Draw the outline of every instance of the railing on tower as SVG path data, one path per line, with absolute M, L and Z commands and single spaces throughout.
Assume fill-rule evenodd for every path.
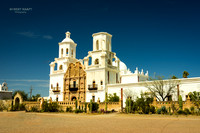
M 88 86 L 88 90 L 97 90 L 98 89 L 98 85 L 96 84 L 91 84 L 89 85 Z
M 69 90 L 72 91 L 77 91 L 78 89 L 78 84 L 70 84 L 69 86 Z

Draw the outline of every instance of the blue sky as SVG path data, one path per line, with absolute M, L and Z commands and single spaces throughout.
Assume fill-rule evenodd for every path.
M 129 0 L 118 1 L 90 0 L 78 0 L 74 1 L 62 0 L 20 0 L 16 1 L 12 0 L 5 0 L 1 2 L 0 15 L 0 40 L 1 50 L 0 55 L 1 59 L 0 72 L 0 82 L 6 81 L 10 90 L 16 90 L 20 89 L 29 92 L 30 86 L 33 85 L 33 94 L 39 93 L 43 96 L 48 96 L 49 70 L 49 63 L 58 57 L 58 43 L 62 41 L 65 37 L 65 31 L 71 31 L 71 37 L 77 44 L 77 59 L 83 59 L 87 54 L 87 52 L 92 50 L 92 34 L 98 32 L 107 32 L 113 35 L 112 42 L 112 51 L 117 53 L 120 60 L 124 62 L 132 72 L 137 67 L 146 71 L 147 69 L 152 77 L 155 71 L 157 75 L 162 75 L 167 78 L 173 75 L 182 78 L 182 72 L 186 70 L 190 73 L 189 77 L 200 77 L 200 56 L 199 52 L 200 46 L 200 2 L 196 0 Z M 31 8 L 31 10 L 20 14 L 10 10 L 13 8 Z

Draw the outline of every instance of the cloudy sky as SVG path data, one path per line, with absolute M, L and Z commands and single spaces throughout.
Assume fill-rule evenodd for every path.
M 65 31 L 71 31 L 71 37 L 77 44 L 77 59 L 83 59 L 87 54 L 87 52 L 92 50 L 92 34 L 98 32 L 107 32 L 113 35 L 112 42 L 112 51 L 117 53 L 120 60 L 124 62 L 131 71 L 134 71 L 136 67 L 149 71 L 150 76 L 157 75 L 162 75 L 167 78 L 173 75 L 182 78 L 182 72 L 186 70 L 190 73 L 189 77 L 200 77 L 200 3 L 196 0 L 125 0 L 121 1 L 99 0 L 19 0 L 2 0 L 0 7 L 0 43 L 1 47 L 0 57 L 1 61 L 0 66 L 0 82 L 6 81 L 10 90 L 16 90 L 20 89 L 29 92 L 30 86 L 33 85 L 33 94 L 39 93 L 43 96 L 48 96 L 49 70 L 49 63 L 58 57 L 58 43 L 62 41 L 65 37 Z

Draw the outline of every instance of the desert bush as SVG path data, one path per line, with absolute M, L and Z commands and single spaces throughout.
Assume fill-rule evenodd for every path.
M 38 108 L 34 106 L 32 106 L 30 110 L 30 112 L 39 112 Z
M 185 108 L 184 111 L 186 114 L 191 114 L 190 110 L 187 108 Z
M 182 97 L 180 94 L 178 99 L 179 103 L 179 108 L 182 109 L 183 108 L 183 104 Z
M 194 106 L 191 106 L 190 109 L 191 113 L 194 114 L 194 108 L 195 110 Z
M 76 108 L 75 113 L 83 113 L 83 110 L 77 109 Z
M 161 114 L 161 110 L 162 111 L 160 107 L 158 110 L 157 108 L 157 114 Z
M 175 112 L 176 114 L 177 110 L 174 103 L 171 104 L 171 108 L 174 114 Z
M 85 113 L 87 113 L 87 103 L 85 103 Z
M 186 112 L 183 110 L 181 109 L 177 111 L 178 114 L 182 114 L 186 115 Z
M 162 106 L 161 108 L 161 112 L 162 114 L 166 114 L 167 112 L 167 110 L 165 106 Z
M 71 106 L 66 108 L 66 112 L 72 112 L 72 107 Z
M 95 112 L 99 109 L 99 105 L 98 104 L 91 101 L 88 105 L 90 112 L 96 111 Z
M 42 109 L 41 112 L 59 112 L 60 107 L 59 106 L 57 102 L 48 103 L 47 101 L 44 101 L 42 105 Z
M 155 115 L 156 111 L 154 106 L 150 106 L 150 111 L 153 115 L 154 113 Z

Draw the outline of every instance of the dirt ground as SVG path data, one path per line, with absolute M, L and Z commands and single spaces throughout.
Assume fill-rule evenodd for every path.
M 0 133 L 36 133 L 40 132 L 45 133 L 78 133 L 76 132 L 83 133 L 200 133 L 200 117 L 196 116 L 184 116 L 150 115 L 144 115 L 110 114 L 100 115 L 82 114 L 60 113 L 36 113 L 14 112 L 0 112 Z

